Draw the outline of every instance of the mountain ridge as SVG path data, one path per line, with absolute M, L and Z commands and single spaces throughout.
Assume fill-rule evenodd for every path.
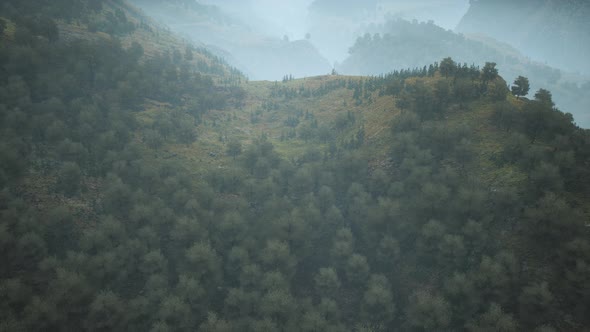
M 551 65 L 571 71 L 581 71 L 586 74 L 590 73 L 589 68 L 585 60 L 590 54 L 588 35 L 588 22 L 586 18 L 590 11 L 590 5 L 585 1 L 572 0 L 568 1 L 532 1 L 526 0 L 506 2 L 479 0 L 472 2 L 469 10 L 457 27 L 458 32 L 477 32 L 484 33 L 499 40 L 504 40 L 521 49 L 523 53 L 537 59 L 543 59 Z

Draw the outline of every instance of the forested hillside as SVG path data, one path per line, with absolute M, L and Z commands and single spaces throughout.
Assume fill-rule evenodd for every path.
M 542 89 L 523 99 L 524 84 L 516 87 L 512 96 L 493 63 L 463 67 L 448 57 L 423 69 L 404 70 L 377 77 L 327 76 L 295 80 L 287 75 L 282 82 L 245 82 L 237 72 L 219 62 L 220 70 L 199 72 L 194 49 L 170 50 L 160 47 L 149 55 L 139 43 L 124 43 L 130 32 L 90 32 L 85 19 L 107 17 L 115 9 L 129 8 L 126 2 L 36 1 L 13 0 L 0 6 L 0 166 L 0 331 L 583 331 L 590 323 L 590 243 L 587 222 L 590 211 L 590 134 L 573 124 L 571 115 L 556 109 L 550 92 Z M 81 38 L 63 38 L 61 26 L 79 26 Z M 112 14 L 121 25 L 124 16 Z
M 377 75 L 397 69 L 410 68 L 421 68 L 425 65 L 449 56 L 461 63 L 465 63 L 469 66 L 473 64 L 480 64 L 486 61 L 492 61 L 497 63 L 502 76 L 511 81 L 519 75 L 528 76 L 534 90 L 544 88 L 552 91 L 558 106 L 574 114 L 576 121 L 582 127 L 590 127 L 590 116 L 588 112 L 590 82 L 588 77 L 572 75 L 541 63 L 532 61 L 510 46 L 482 36 L 469 37 L 446 30 L 430 22 L 409 21 L 396 19 L 374 28 L 372 32 L 359 38 L 349 51 L 350 55 L 337 69 L 340 73 L 359 75 Z

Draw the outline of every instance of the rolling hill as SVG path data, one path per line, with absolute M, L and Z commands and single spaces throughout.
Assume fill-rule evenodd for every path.
M 572 116 L 555 109 L 550 91 L 540 90 L 530 99 L 513 96 L 492 63 L 468 67 L 446 59 L 419 69 L 408 69 L 377 76 L 321 76 L 295 80 L 287 75 L 282 82 L 247 81 L 219 61 L 220 70 L 199 71 L 198 57 L 212 58 L 195 50 L 145 51 L 130 24 L 131 9 L 126 2 L 38 1 L 15 0 L 0 8 L 0 17 L 5 25 L 0 39 L 0 171 L 0 330 L 33 331 L 352 331 L 431 330 L 576 331 L 588 326 L 588 291 L 590 188 L 590 132 L 574 125 Z M 91 32 L 88 23 L 108 18 L 114 14 L 117 30 Z M 162 45 L 147 33 L 143 45 Z M 67 33 L 76 26 L 81 33 Z
M 588 127 L 590 122 L 587 106 L 590 101 L 586 92 L 588 85 L 588 77 L 568 73 L 541 63 L 532 61 L 524 56 L 515 48 L 482 35 L 462 35 L 439 27 L 431 22 L 413 22 L 397 19 L 375 27 L 362 37 L 358 38 L 355 44 L 350 49 L 350 55 L 337 69 L 340 73 L 358 75 L 377 75 L 395 70 L 420 67 L 446 57 L 452 57 L 455 61 L 469 65 L 492 61 L 497 63 L 501 74 L 510 83 L 518 76 L 522 75 L 528 77 L 532 85 L 532 91 L 544 88 L 551 90 L 558 106 L 574 115 L 579 126 Z

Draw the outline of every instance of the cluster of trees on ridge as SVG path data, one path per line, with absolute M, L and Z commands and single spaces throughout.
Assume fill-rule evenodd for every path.
M 528 76 L 534 89 L 549 88 L 553 93 L 557 104 L 574 115 L 581 126 L 587 128 L 590 124 L 587 112 L 589 84 L 585 76 L 576 77 L 544 64 L 534 62 L 519 54 L 517 50 L 498 42 L 491 42 L 482 37 L 478 40 L 438 27 L 432 22 L 420 22 L 398 19 L 386 21 L 383 25 L 368 29 L 372 32 L 359 37 L 349 51 L 351 55 L 336 68 L 341 73 L 357 75 L 377 75 L 388 72 L 394 69 L 419 67 L 449 56 L 462 63 L 477 64 L 492 60 L 498 64 L 502 76 L 511 80 L 520 75 Z M 517 10 L 515 15 L 521 15 Z
M 308 153 L 296 163 L 276 153 L 271 140 L 263 135 L 246 147 L 232 139 L 227 146 L 228 159 L 235 160 L 229 169 L 211 168 L 203 180 L 173 159 L 152 159 L 163 144 L 185 144 L 199 140 L 194 126 L 208 109 L 227 109 L 240 91 L 215 86 L 211 77 L 179 70 L 185 63 L 166 54 L 147 61 L 137 45 L 126 50 L 114 41 L 65 43 L 19 31 L 23 27 L 17 23 L 17 38 L 0 46 L 0 120 L 0 249 L 3 264 L 0 270 L 0 329 L 40 331 L 78 330 L 97 331 L 141 330 L 150 331 L 378 331 L 401 330 L 539 331 L 578 330 L 588 325 L 590 244 L 583 199 L 588 194 L 590 135 L 573 124 L 571 116 L 555 108 L 549 90 L 539 90 L 533 98 L 514 101 L 492 62 L 482 68 L 459 66 L 450 57 L 429 67 L 325 88 L 349 88 L 361 105 L 376 95 L 393 95 L 400 113 L 391 124 L 390 168 L 374 168 L 363 144 L 337 148 L 334 153 Z M 172 114 L 161 113 L 152 123 L 139 122 L 135 116 L 147 98 L 168 102 L 176 111 Z M 497 149 L 483 156 L 476 148 L 497 139 Z M 514 84 L 516 96 L 525 95 L 523 79 Z M 463 115 L 476 118 L 457 122 L 449 120 Z M 487 126 L 484 132 L 476 130 L 482 121 Z M 51 191 L 43 197 L 43 184 Z

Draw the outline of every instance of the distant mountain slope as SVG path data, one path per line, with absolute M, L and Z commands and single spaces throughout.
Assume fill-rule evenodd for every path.
M 585 0 L 501 0 L 480 0 L 471 2 L 470 8 L 456 29 L 465 33 L 483 33 L 500 40 L 511 43 L 526 54 L 538 59 L 546 60 L 549 64 L 572 71 L 582 71 L 590 74 L 590 64 L 588 60 L 590 56 L 590 2 Z
M 231 55 L 227 60 L 249 75 L 251 79 L 279 80 L 286 74 L 291 74 L 297 77 L 302 77 L 328 73 L 331 69 L 329 62 L 323 58 L 311 43 L 306 40 L 291 41 L 287 39 L 269 35 L 268 31 L 260 31 L 254 25 L 236 18 L 224 12 L 218 7 L 210 5 L 203 5 L 196 2 L 179 0 L 165 1 L 141 0 L 132 0 L 132 2 L 154 18 L 167 25 L 174 31 L 192 40 L 224 50 Z
M 382 24 L 386 19 L 394 17 L 410 20 L 416 19 L 423 21 L 433 20 L 437 24 L 451 29 L 455 27 L 467 9 L 466 0 L 418 0 L 414 1 L 376 0 L 367 1 L 353 0 L 338 1 L 330 0 L 315 0 L 309 7 L 309 30 L 312 36 L 312 40 L 321 52 L 327 56 L 333 61 L 341 62 L 346 58 L 348 47 L 353 44 L 357 37 L 362 36 L 368 27 L 378 24 Z
M 80 22 L 83 24 L 59 24 L 63 37 L 66 38 L 72 32 L 86 31 L 86 36 L 96 35 L 104 31 L 114 35 L 121 40 L 122 44 L 128 47 L 137 42 L 143 47 L 145 56 L 149 58 L 162 54 L 174 55 L 180 53 L 184 55 L 189 51 L 190 61 L 198 71 L 207 74 L 211 74 L 222 77 L 237 76 L 242 75 L 237 70 L 229 65 L 221 58 L 201 44 L 190 42 L 172 33 L 169 29 L 147 15 L 127 1 L 121 1 L 105 0 L 101 13 L 90 17 L 87 22 Z M 125 22 L 129 27 L 121 33 L 111 30 L 122 23 L 114 24 L 115 19 Z M 114 18 L 117 14 L 121 17 Z
M 397 69 L 421 67 L 445 57 L 452 57 L 455 61 L 469 65 L 492 61 L 497 63 L 502 75 L 511 83 L 517 76 L 524 75 L 530 79 L 533 91 L 543 87 L 551 90 L 559 107 L 575 115 L 577 122 L 584 127 L 590 126 L 590 115 L 587 110 L 587 106 L 590 102 L 588 95 L 588 86 L 583 77 L 567 75 L 559 70 L 526 58 L 514 48 L 484 36 L 465 36 L 439 27 L 431 23 L 410 22 L 403 20 L 390 20 L 386 24 L 372 29 L 376 34 L 368 34 L 358 39 L 350 50 L 350 55 L 337 69 L 340 73 L 359 75 L 377 75 Z

